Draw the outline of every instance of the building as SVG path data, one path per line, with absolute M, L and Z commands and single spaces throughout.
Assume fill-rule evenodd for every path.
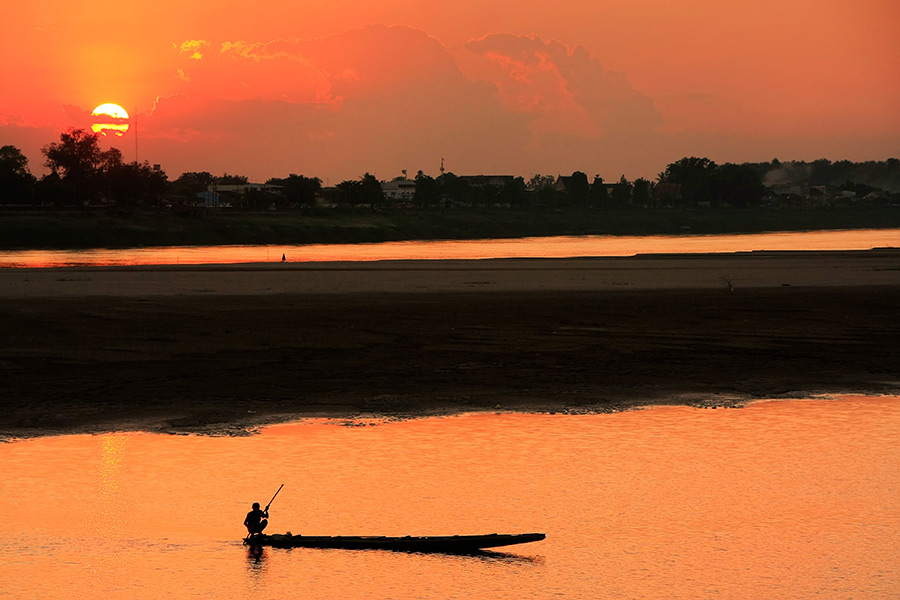
M 404 178 L 400 178 L 387 182 L 381 182 L 381 189 L 388 201 L 412 201 L 415 195 L 416 187 L 416 181 Z

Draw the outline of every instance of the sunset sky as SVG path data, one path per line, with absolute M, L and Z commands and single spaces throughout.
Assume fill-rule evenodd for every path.
M 900 4 L 895 0 L 685 0 L 456 1 L 390 0 L 284 0 L 127 3 L 35 0 L 7 5 L 0 31 L 0 145 L 13 144 L 26 152 L 33 173 L 43 174 L 41 149 L 70 127 L 90 128 L 92 108 L 107 101 L 123 106 L 138 122 L 126 135 L 103 142 L 120 148 L 126 159 L 159 163 L 172 180 L 184 171 L 242 174 L 256 182 L 293 173 L 319 177 L 331 184 L 372 172 L 382 179 L 419 170 L 437 176 L 441 161 L 456 174 L 569 174 L 576 169 L 608 179 L 654 177 L 670 162 L 692 154 L 721 162 L 830 159 L 877 160 L 900 156 Z

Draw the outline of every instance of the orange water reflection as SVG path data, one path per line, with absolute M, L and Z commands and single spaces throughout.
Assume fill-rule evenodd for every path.
M 127 249 L 0 251 L 0 268 L 83 266 L 212 264 L 280 262 L 283 255 L 290 262 L 513 258 L 543 257 L 551 258 L 617 256 L 630 256 L 638 254 L 680 254 L 745 252 L 763 250 L 859 250 L 900 245 L 900 230 L 894 229 L 868 230 L 793 232 L 737 235 L 631 236 L 569 236 L 488 240 L 391 242 L 375 244 L 348 244 L 289 246 L 263 246 L 159 247 Z
M 351 426 L 315 421 L 272 427 L 252 438 L 207 438 L 129 434 L 51 438 L 1 445 L 4 470 L 0 508 L 7 517 L 0 525 L 0 587 L 9 598 L 74 597 L 149 598 L 165 597 L 468 598 L 726 597 L 731 598 L 887 598 L 900 593 L 900 489 L 900 399 L 847 398 L 839 400 L 759 403 L 740 410 L 701 410 L 677 406 L 591 416 L 488 414 Z M 311 534 L 428 534 L 545 531 L 547 540 L 486 558 L 329 550 L 266 550 L 257 557 L 239 544 L 242 519 L 252 501 L 267 502 L 282 481 L 287 484 L 272 506 L 272 530 Z

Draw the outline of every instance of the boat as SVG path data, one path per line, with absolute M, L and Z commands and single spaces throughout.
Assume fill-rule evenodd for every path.
M 285 534 L 257 534 L 245 539 L 243 544 L 253 546 L 269 546 L 277 548 L 324 548 L 364 550 L 376 549 L 409 552 L 458 553 L 471 553 L 487 549 L 539 541 L 545 539 L 546 535 L 542 533 L 471 535 L 404 537 L 376 536 L 313 536 L 293 535 L 289 532 Z

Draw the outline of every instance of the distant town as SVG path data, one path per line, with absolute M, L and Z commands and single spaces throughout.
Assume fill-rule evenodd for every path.
M 384 181 L 369 173 L 326 187 L 318 176 L 293 174 L 256 183 L 241 175 L 186 171 L 171 181 L 159 164 L 125 162 L 119 149 L 101 150 L 97 133 L 75 129 L 62 133 L 59 141 L 42 148 L 48 173 L 37 179 L 30 171 L 27 158 L 14 145 L 0 147 L 0 203 L 8 210 L 84 209 L 117 207 L 182 210 L 278 211 L 288 209 L 358 207 L 408 209 L 488 207 L 534 209 L 590 208 L 595 209 L 752 207 L 756 206 L 816 208 L 853 205 L 900 206 L 900 159 L 856 163 L 844 160 L 782 161 L 720 165 L 706 157 L 684 157 L 670 164 L 652 180 L 641 178 L 629 181 L 624 174 L 614 180 L 578 171 L 568 174 L 457 174 L 441 169 L 436 176 L 419 171 L 412 175 L 404 171 Z

